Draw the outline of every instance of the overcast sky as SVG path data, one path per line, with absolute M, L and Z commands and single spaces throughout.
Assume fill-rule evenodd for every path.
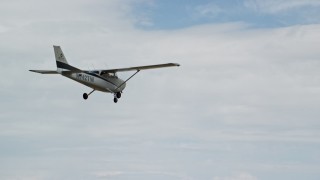
M 0 93 L 0 179 L 8 180 L 97 179 L 177 179 L 196 180 L 200 179 L 221 180 L 298 180 L 302 179 L 317 180 L 320 176 L 320 0 L 185 0 L 71 0 L 67 1 L 21 0 L 0 0 L 0 60 L 1 64 Z M 172 62 L 181 63 L 181 67 L 146 71 L 141 72 L 129 81 L 122 97 L 117 104 L 113 104 L 113 95 L 95 91 L 86 102 L 81 95 L 91 89 L 59 75 L 43 75 L 29 72 L 28 69 L 56 69 L 52 45 L 60 45 L 69 63 L 81 69 L 104 69 Z M 130 77 L 130 73 L 118 73 L 121 78 Z

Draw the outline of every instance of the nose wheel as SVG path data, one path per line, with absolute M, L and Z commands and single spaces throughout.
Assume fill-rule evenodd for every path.
M 121 92 L 118 92 L 114 94 L 114 103 L 117 103 L 119 98 L 121 98 Z

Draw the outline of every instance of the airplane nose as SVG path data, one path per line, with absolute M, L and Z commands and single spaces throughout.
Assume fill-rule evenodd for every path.
M 120 79 L 118 79 L 117 86 L 119 86 L 115 89 L 122 91 L 126 86 L 126 82 Z
M 120 89 L 122 90 L 125 89 L 126 85 L 126 82 L 123 81 Z

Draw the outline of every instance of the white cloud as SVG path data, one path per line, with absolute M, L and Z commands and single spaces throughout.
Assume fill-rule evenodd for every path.
M 109 171 L 105 172 L 98 172 L 94 173 L 97 178 L 111 178 L 115 176 L 118 176 L 124 174 L 124 172 L 118 171 Z
M 149 177 L 153 179 L 159 179 L 163 178 L 170 179 L 183 179 L 188 180 L 192 178 L 190 178 L 179 174 L 167 172 L 153 171 L 142 171 L 130 172 L 112 171 L 111 172 L 107 171 L 105 172 L 98 172 L 94 173 L 97 178 L 112 178 L 116 177 L 121 179 L 125 179 L 127 177 L 139 177 L 144 178 Z
M 213 180 L 257 180 L 257 178 L 248 173 L 244 172 L 240 173 L 238 173 L 232 176 L 226 177 L 214 177 Z
M 272 14 L 285 12 L 293 9 L 297 9 L 297 8 L 310 6 L 311 7 L 318 7 L 320 6 L 320 2 L 317 0 L 270 0 L 266 1 L 262 0 L 246 0 L 244 3 L 246 7 L 247 7 L 251 8 L 259 12 L 270 13 Z
M 194 16 L 197 18 L 202 17 L 214 17 L 218 15 L 224 11 L 217 5 L 213 3 L 207 3 L 209 4 L 199 5 L 194 8 L 195 12 Z
M 296 161 L 302 162 L 294 170 L 290 169 L 285 174 L 304 174 L 306 170 L 296 170 L 310 162 L 310 156 L 317 154 L 319 138 L 319 110 L 320 94 L 319 53 L 318 48 L 320 44 L 319 25 L 299 26 L 274 29 L 248 29 L 245 24 L 234 23 L 213 25 L 206 25 L 171 31 L 144 31 L 135 29 L 133 25 L 135 21 L 129 17 L 131 1 L 95 1 L 66 4 L 56 16 L 52 16 L 59 5 L 41 4 L 39 9 L 22 1 L 12 1 L 36 12 L 28 16 L 19 13 L 19 8 L 10 3 L 0 7 L 13 7 L 12 12 L 0 11 L 1 18 L 7 20 L 11 27 L 0 33 L 0 60 L 3 68 L 0 80 L 2 99 L 0 103 L 0 139 L 2 143 L 0 154 L 0 174 L 7 172 L 5 177 L 14 178 L 19 174 L 41 168 L 49 179 L 92 179 L 100 177 L 137 177 L 132 179 L 159 177 L 202 179 L 258 179 L 264 171 L 256 168 L 256 164 L 281 165 Z M 83 101 L 81 95 L 90 89 L 59 76 L 44 76 L 26 71 L 31 68 L 46 69 L 54 69 L 55 65 L 52 44 L 61 45 L 70 63 L 81 68 L 86 68 L 92 64 L 96 67 L 116 67 L 171 62 L 178 62 L 182 67 L 142 72 L 129 82 L 126 91 L 118 104 L 113 104 L 112 95 L 97 92 L 92 95 L 88 101 Z M 248 173 L 241 173 L 230 176 L 219 175 L 238 171 L 242 165 L 257 178 Z M 48 14 L 40 15 L 44 9 L 48 9 Z M 273 174 L 274 169 L 267 169 L 269 174 Z M 317 174 L 318 169 L 312 169 L 312 173 Z M 214 166 L 216 173 L 211 171 Z

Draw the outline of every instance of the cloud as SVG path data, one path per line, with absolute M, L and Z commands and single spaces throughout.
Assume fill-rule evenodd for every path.
M 223 12 L 222 8 L 221 8 L 217 5 L 213 3 L 209 3 L 204 5 L 199 5 L 194 8 L 195 10 L 195 16 L 199 18 L 202 17 L 215 17 L 221 13 Z
M 166 172 L 152 171 L 134 172 L 125 172 L 115 171 L 113 172 L 98 172 L 93 174 L 95 174 L 97 178 L 111 178 L 116 177 L 122 179 L 124 179 L 128 177 L 135 177 L 135 179 L 142 178 L 146 178 L 159 179 L 163 178 L 170 179 L 191 179 L 191 178 L 181 175 L 174 173 Z
M 257 178 L 248 173 L 244 172 L 240 173 L 239 173 L 232 176 L 226 177 L 214 177 L 213 180 L 257 180 Z
M 274 14 L 281 13 L 296 9 L 303 7 L 318 7 L 320 6 L 320 2 L 316 0 L 271 0 L 267 1 L 259 0 L 246 0 L 245 2 L 244 0 L 244 5 L 249 8 L 253 9 L 258 12 L 262 12 L 270 14 Z
M 119 3 L 118 1 L 112 0 L 105 2 L 97 0 L 93 1 L 82 0 L 78 1 L 72 1 L 64 2 L 66 1 L 45 2 L 37 0 L 32 0 L 27 3 L 17 0 L 13 1 L 3 1 L 0 8 L 2 17 L 0 17 L 1 23 L 0 25 L 1 29 L 15 29 L 22 28 L 28 31 L 27 27 L 36 27 L 39 33 L 47 32 L 58 33 L 66 33 L 67 28 L 76 27 L 68 30 L 74 32 L 81 29 L 86 30 L 95 25 L 108 24 L 108 28 L 121 28 L 123 29 L 132 27 L 132 23 L 136 20 L 130 15 L 132 4 L 139 2 L 134 0 L 127 0 L 123 3 Z M 108 16 L 103 16 L 107 13 L 108 11 Z M 45 32 L 43 28 L 47 28 Z
M 270 29 L 253 29 L 242 23 L 232 23 L 196 26 L 177 30 L 147 31 L 136 29 L 134 25 L 135 21 L 130 15 L 131 1 L 92 1 L 68 2 L 55 17 L 56 10 L 63 2 L 52 4 L 41 3 L 37 8 L 21 1 L 5 2 L 2 7 L 13 7 L 12 12 L 0 10 L 6 31 L 1 31 L 0 56 L 2 69 L 0 78 L 2 99 L 0 103 L 0 139 L 2 143 L 0 154 L 0 174 L 6 173 L 3 179 L 10 179 L 23 176 L 26 172 L 36 172 L 30 177 L 42 177 L 46 171 L 44 179 L 78 179 L 111 178 L 136 179 L 158 177 L 177 179 L 208 179 L 213 177 L 217 179 L 257 179 L 264 176 L 266 172 L 270 175 L 278 174 L 281 179 L 286 179 L 289 174 L 302 176 L 311 172 L 316 176 L 319 171 L 315 168 L 296 170 L 311 163 L 318 164 L 312 157 L 316 157 L 319 139 L 319 89 L 320 85 L 319 72 L 319 24 Z M 85 102 L 81 94 L 91 89 L 60 76 L 46 76 L 29 72 L 28 69 L 55 69 L 54 55 L 52 48 L 53 44 L 61 45 L 68 60 L 71 64 L 84 69 L 92 67 L 111 68 L 170 62 L 180 63 L 182 67 L 142 72 L 128 82 L 128 86 L 118 104 L 113 104 L 111 94 L 96 92 Z M 282 173 L 270 168 L 264 170 L 263 165 L 289 165 L 299 161 L 297 166 Z M 26 8 L 21 14 L 16 3 Z M 227 176 L 231 172 L 241 172 L 244 168 L 244 173 Z M 25 11 L 35 11 L 29 15 L 23 16 Z M 119 74 L 123 79 L 131 74 Z M 40 16 L 45 10 L 49 11 Z
M 110 178 L 116 176 L 118 176 L 124 174 L 124 172 L 118 171 L 112 171 L 114 172 L 110 171 L 112 172 L 98 172 L 94 174 L 98 177 L 96 178 Z

